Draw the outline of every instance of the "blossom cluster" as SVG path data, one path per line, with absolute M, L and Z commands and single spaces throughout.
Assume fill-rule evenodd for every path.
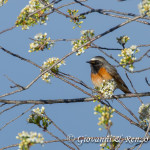
M 73 41 L 72 40 L 72 44 L 73 46 L 72 51 L 76 51 L 76 49 L 77 49 L 86 43 L 93 37 L 94 37 L 94 30 L 83 30 L 82 29 L 81 34 L 82 35 L 79 40 Z M 86 49 L 88 49 L 90 46 L 90 44 L 87 45 L 83 47 L 77 51 L 76 55 L 81 55 L 81 53 L 84 53 Z
M 95 105 L 94 111 L 96 111 L 93 113 L 97 115 L 98 114 L 101 116 L 97 119 L 99 120 L 98 125 L 101 126 L 102 126 L 106 129 L 110 129 L 110 128 L 112 125 L 112 121 L 110 119 L 114 116 L 112 114 L 114 113 L 115 109 L 113 109 L 110 107 L 105 106 L 107 105 L 101 106 L 99 103 L 96 107 Z M 99 128 L 100 131 L 102 128 Z
M 117 142 L 112 139 L 116 137 L 111 136 L 107 135 L 109 136 L 106 136 L 106 138 L 110 138 L 111 139 L 111 143 L 106 141 L 102 142 L 100 145 L 101 149 L 99 150 L 106 150 L 115 149 L 118 144 Z
M 37 108 L 32 110 L 34 113 L 39 114 L 41 115 L 45 113 L 45 107 L 43 106 L 42 105 L 41 110 L 38 106 Z
M 79 20 L 87 18 L 83 15 L 77 16 L 77 14 L 79 10 L 75 10 L 74 8 L 74 10 L 68 9 L 67 11 L 71 17 L 72 17 L 74 18 L 69 21 L 74 22 L 75 26 L 73 28 L 74 30 L 76 26 L 80 28 L 81 28 L 81 24 L 84 22 Z
M 46 61 L 43 63 L 41 71 L 42 72 L 49 68 L 58 61 L 59 61 L 59 58 L 53 57 L 51 58 L 50 58 Z M 59 69 L 59 68 L 62 64 L 65 65 L 65 61 L 63 59 L 61 62 L 54 66 L 51 70 L 52 72 L 57 73 Z M 48 72 L 47 72 L 43 75 L 42 76 L 42 80 L 47 81 L 45 82 L 50 82 L 50 77 L 53 77 L 53 75 L 52 75 Z
M 30 29 L 29 28 L 29 26 L 32 26 L 38 23 L 46 25 L 46 21 L 48 20 L 48 16 L 43 14 L 46 14 L 44 13 L 50 10 L 50 8 L 44 8 L 44 5 L 39 1 L 41 0 L 30 0 L 28 5 L 21 10 L 21 12 L 17 18 L 17 19 L 16 23 L 15 23 L 17 27 L 20 26 L 22 26 L 22 30 Z M 49 0 L 45 0 L 45 3 L 49 4 Z M 33 13 L 35 12 L 37 11 L 37 13 Z M 53 5 L 50 6 L 53 7 Z M 43 8 L 45 9 L 42 9 Z
M 139 10 L 141 15 L 145 15 L 150 16 L 150 0 L 142 0 L 142 1 L 139 5 Z
M 127 36 L 119 36 L 121 37 L 117 38 L 117 42 L 122 46 L 124 47 L 124 46 L 128 41 L 130 38 Z
M 30 50 L 27 52 L 35 52 L 36 50 L 36 52 L 41 50 L 42 51 L 45 49 L 49 49 L 49 51 L 54 44 L 55 43 L 51 42 L 51 38 L 49 38 L 51 37 L 47 38 L 47 33 L 41 34 L 43 33 L 39 33 L 35 35 L 34 38 L 34 42 L 32 43 L 30 43 Z
M 33 132 L 27 133 L 29 132 L 22 131 L 22 133 L 18 133 L 18 137 L 17 135 L 16 138 L 22 141 L 19 143 L 19 150 L 29 150 L 30 147 L 35 144 L 43 144 L 44 143 L 44 139 L 42 135 L 39 133 Z
M 141 115 L 139 117 L 141 121 L 141 125 L 144 127 L 147 127 L 148 125 L 149 120 L 150 122 L 150 103 L 148 104 L 143 104 L 139 107 L 139 111 L 137 112 Z
M 102 95 L 104 98 L 108 98 L 112 97 L 113 93 L 116 88 L 117 85 L 115 81 L 114 80 L 115 79 L 109 80 L 108 81 L 104 80 L 103 79 L 103 83 L 98 87 L 95 87 Z
M 117 55 L 120 57 L 124 57 L 121 59 L 120 60 L 120 64 L 123 65 L 124 69 L 128 64 L 130 70 L 133 71 L 134 67 L 133 64 L 136 59 L 135 54 L 140 51 L 137 47 L 136 45 L 132 45 L 131 47 L 122 49 L 121 52 L 122 53 Z
M 0 7 L 4 5 L 3 4 L 7 3 L 9 1 L 7 0 L 0 0 Z
M 30 114 L 29 117 L 27 120 L 30 124 L 31 123 L 38 125 L 37 126 L 44 128 L 42 129 L 47 129 L 47 128 L 51 123 L 49 119 L 45 116 L 45 109 L 43 106 L 40 110 L 39 106 L 38 108 L 32 110 L 31 116 Z

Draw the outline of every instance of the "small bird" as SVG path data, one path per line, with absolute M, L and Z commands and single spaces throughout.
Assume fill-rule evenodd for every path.
M 100 87 L 100 86 L 103 82 L 103 80 L 108 81 L 114 79 L 114 82 L 115 80 L 117 86 L 115 87 L 118 88 L 124 92 L 125 93 L 131 93 L 127 86 L 118 73 L 114 66 L 113 66 L 105 60 L 105 58 L 101 56 L 96 56 L 94 57 L 89 61 L 86 62 L 89 63 L 91 67 L 91 79 L 95 87 Z

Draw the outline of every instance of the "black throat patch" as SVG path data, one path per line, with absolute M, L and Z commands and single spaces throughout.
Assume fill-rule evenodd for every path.
M 99 70 L 102 66 L 99 64 L 94 64 L 96 65 L 91 64 L 91 72 L 95 74 L 96 74 L 100 71 Z

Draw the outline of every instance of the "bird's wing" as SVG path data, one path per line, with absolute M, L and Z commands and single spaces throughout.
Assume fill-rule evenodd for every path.
M 114 66 L 113 68 L 113 66 L 109 64 L 109 67 L 106 67 L 106 68 L 109 73 L 114 79 L 116 82 L 119 89 L 120 89 L 125 93 L 131 93 L 128 88 L 124 81 L 122 79 L 119 74 L 115 68 Z

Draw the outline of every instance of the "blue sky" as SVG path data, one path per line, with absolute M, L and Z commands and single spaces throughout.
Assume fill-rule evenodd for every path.
M 46 26 L 40 25 L 36 25 L 25 31 L 19 27 L 0 35 L 0 45 L 5 48 L 11 51 L 31 60 L 40 65 L 50 57 L 57 57 L 61 58 L 72 50 L 72 46 L 70 42 L 58 42 L 50 51 L 46 50 L 42 52 L 28 53 L 30 41 L 29 38 L 33 38 L 35 34 L 42 32 L 43 33 L 47 32 L 51 39 L 59 39 L 64 38 L 69 39 L 80 38 L 80 31 L 83 30 L 93 29 L 96 35 L 100 34 L 114 26 L 125 21 L 125 20 L 102 15 L 95 13 L 88 15 L 81 28 L 72 29 L 74 24 L 69 21 L 71 20 L 59 14 L 55 13 L 50 15 Z M 47 115 L 61 128 L 68 134 L 72 134 L 76 137 L 81 136 L 106 136 L 106 130 L 98 131 L 99 126 L 97 124 L 99 117 L 93 114 L 96 103 L 90 102 L 88 103 L 57 104 L 49 105 L 45 105 Z M 4 98 L 6 99 L 15 100 L 29 100 L 52 99 L 78 98 L 87 97 L 87 96 L 73 87 L 53 77 L 50 84 L 49 84 L 39 79 L 30 89 Z M 39 75 L 40 71 L 39 69 L 27 63 L 9 55 L 1 51 L 0 60 L 1 67 L 0 78 L 0 95 L 15 90 L 8 87 L 13 84 L 4 77 L 4 74 L 19 84 L 25 86 L 31 82 L 35 77 Z M 149 44 L 150 35 L 149 32 L 149 26 L 137 22 L 133 22 L 120 28 L 94 42 L 103 47 L 118 48 L 122 48 L 117 42 L 115 38 L 124 35 L 130 36 L 130 40 L 126 46 L 128 47 L 132 45 Z M 97 55 L 104 56 L 111 64 L 116 65 L 114 61 L 105 56 L 95 49 L 88 49 L 85 53 L 80 56 L 73 55 L 66 59 L 66 65 L 59 68 L 63 72 L 71 74 L 77 77 L 83 81 L 89 86 L 93 87 L 90 77 L 90 68 L 86 61 Z M 42 133 L 47 141 L 54 139 L 34 125 L 28 124 L 26 120 L 30 114 L 28 112 L 26 115 L 9 125 L 0 132 L 0 148 L 12 144 L 19 143 L 19 141 L 15 138 L 19 132 L 26 131 L 36 131 Z M 22 0 L 8 0 L 7 4 L 0 8 L 0 31 L 1 31 L 14 25 L 16 19 L 20 12 L 28 3 L 28 1 Z M 129 12 L 139 14 L 138 7 L 140 0 L 128 0 L 124 2 L 119 2 L 116 0 L 89 0 L 87 4 L 96 9 L 100 8 L 103 9 L 111 9 L 123 12 Z M 116 114 L 115 113 L 113 120 L 114 124 L 111 129 L 112 135 L 121 136 L 131 136 L 142 137 L 146 134 L 140 129 L 131 124 Z M 134 84 L 137 92 L 144 92 L 149 91 L 149 88 L 145 82 L 145 77 L 149 75 L 149 71 L 133 74 L 128 73 L 130 78 Z M 21 105 L 0 115 L 1 126 L 30 107 L 32 105 Z M 128 108 L 130 108 L 138 117 L 138 110 L 140 103 L 137 98 L 129 99 L 121 99 Z M 59 149 L 64 150 L 67 148 L 60 143 L 53 143 L 51 144 L 46 144 L 42 147 L 38 145 L 31 148 L 33 150 L 38 148 L 42 150 L 53 149 Z M 88 143 L 90 144 L 84 144 L 79 147 L 83 150 L 99 149 L 99 144 Z M 135 67 L 135 71 L 149 66 L 149 59 L 143 59 L 143 61 L 136 64 Z M 128 86 L 131 91 L 134 91 L 126 77 L 124 69 L 119 67 L 117 69 L 121 76 Z M 83 12 L 88 10 L 78 5 L 71 5 L 60 10 L 66 13 L 67 9 L 79 9 L 79 12 Z M 119 103 L 115 101 L 109 101 L 112 105 L 123 113 L 129 115 Z M 65 138 L 53 127 L 49 127 L 50 131 L 61 138 Z M 113 55 L 117 60 L 121 59 L 117 56 L 119 51 L 109 51 L 108 53 Z M 139 57 L 149 48 L 140 48 L 141 52 L 136 56 Z M 55 6 L 56 7 L 71 2 L 67 0 Z M 134 145 L 124 144 L 121 149 L 133 146 Z M 141 99 L 145 102 L 143 103 L 148 103 L 149 101 L 147 97 Z M 148 149 L 148 144 L 144 144 L 142 148 L 144 150 Z M 116 90 L 114 94 L 122 94 L 121 90 Z M 3 106 L 0 110 L 7 108 L 9 106 Z M 40 108 L 43 105 L 39 105 Z

